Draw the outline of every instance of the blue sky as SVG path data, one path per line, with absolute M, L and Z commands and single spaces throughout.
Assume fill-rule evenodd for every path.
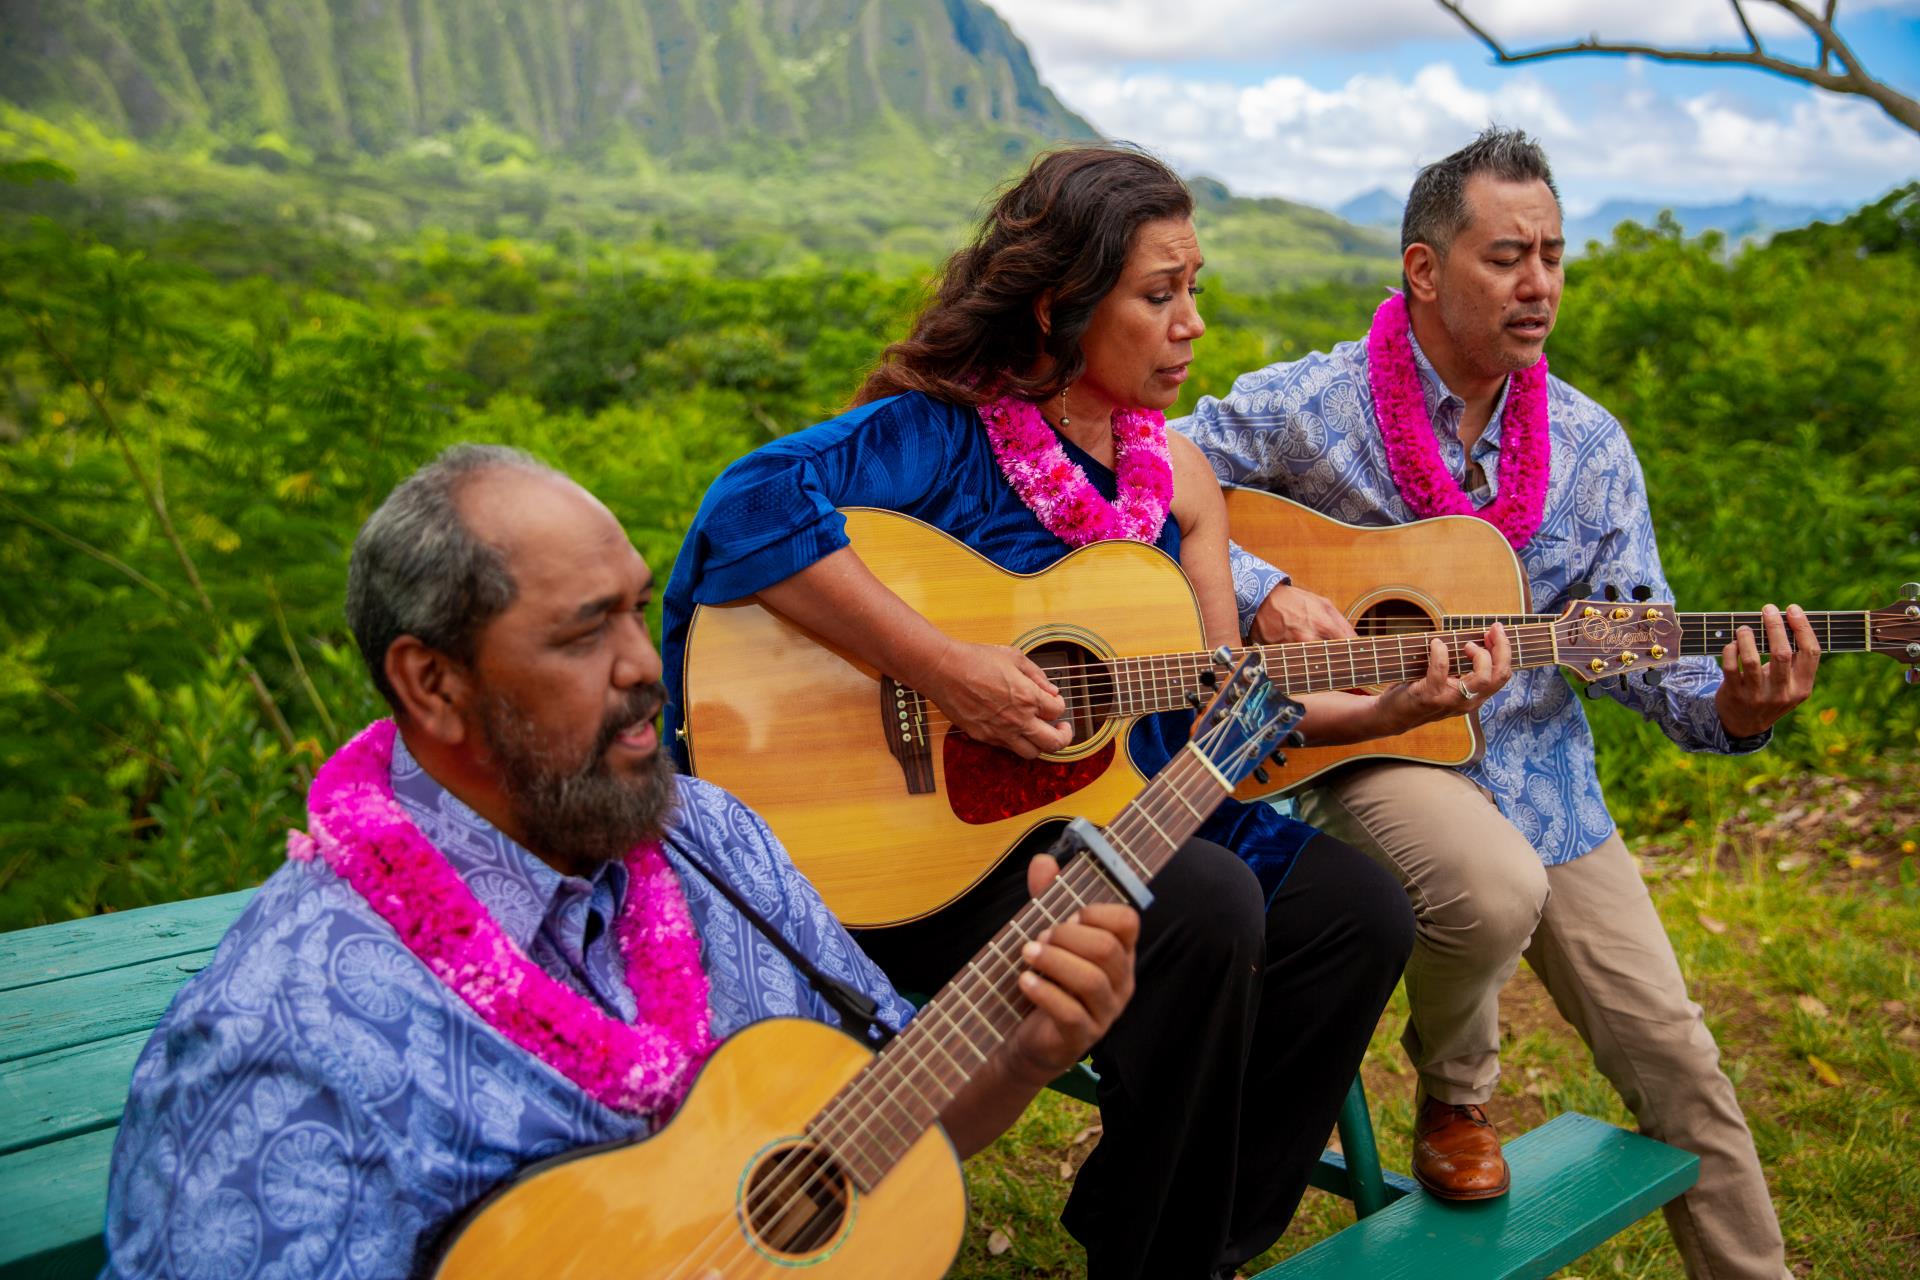
M 1581 213 L 1609 196 L 1705 204 L 1753 193 L 1788 201 L 1858 204 L 1920 174 L 1920 137 L 1894 123 L 1867 100 L 1827 93 L 1749 68 L 1671 66 L 1640 59 L 1583 57 L 1504 67 L 1429 0 L 1181 0 L 1171 23 L 1168 0 L 989 0 L 1029 44 L 1042 75 L 1065 101 L 1110 134 L 1152 146 L 1188 173 L 1212 173 L 1244 193 L 1284 195 L 1330 206 L 1375 185 L 1403 191 L 1417 165 L 1447 153 L 1491 118 L 1535 132 L 1549 147 L 1570 212 Z M 1699 48 L 1744 46 L 1728 0 L 1467 0 L 1466 10 L 1513 49 L 1563 42 L 1596 31 L 1606 38 Z M 1872 74 L 1920 98 L 1920 0 L 1842 0 L 1838 26 Z M 1771 50 L 1806 58 L 1812 47 L 1767 0 L 1747 0 L 1746 8 Z

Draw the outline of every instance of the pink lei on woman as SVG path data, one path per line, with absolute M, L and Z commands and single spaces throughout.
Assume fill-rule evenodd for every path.
M 679 1104 L 701 1064 L 716 1046 L 710 1031 L 707 981 L 700 957 L 700 945 L 677 876 L 654 841 L 627 854 L 628 886 L 616 931 L 638 1015 L 632 1024 L 608 1015 L 591 1001 L 550 976 L 507 936 L 440 852 L 416 828 L 392 793 L 390 774 L 396 727 L 381 719 L 350 741 L 322 766 L 309 793 L 309 833 L 289 832 L 289 857 L 304 861 L 319 857 L 395 929 L 404 945 L 493 1028 L 614 1110 L 664 1119 Z
M 1404 295 L 1394 292 L 1377 308 L 1366 341 L 1369 380 L 1378 424 L 1394 484 L 1416 516 L 1472 515 L 1494 524 L 1517 551 L 1527 545 L 1541 524 L 1550 473 L 1547 361 L 1544 355 L 1533 365 L 1510 376 L 1501 428 L 1498 496 L 1490 503 L 1477 509 L 1441 460 L 1411 344 L 1409 315 Z
M 1129 539 L 1151 544 L 1158 540 L 1172 501 L 1174 484 L 1164 416 L 1150 409 L 1116 410 L 1112 415 L 1118 500 L 1110 503 L 1093 485 L 1082 468 L 1068 457 L 1059 438 L 1034 403 L 1007 395 L 978 406 L 996 459 L 1011 486 L 1047 530 L 1075 548 L 1106 540 Z

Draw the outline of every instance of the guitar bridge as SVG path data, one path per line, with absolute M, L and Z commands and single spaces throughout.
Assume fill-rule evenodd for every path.
M 908 794 L 929 794 L 935 791 L 931 746 L 926 713 L 928 705 L 925 696 L 883 674 L 880 681 L 880 708 L 883 736 L 890 752 L 902 768 Z

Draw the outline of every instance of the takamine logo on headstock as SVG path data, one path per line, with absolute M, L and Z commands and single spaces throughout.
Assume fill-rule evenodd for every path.
M 1640 670 L 1658 669 L 1674 662 L 1680 654 L 1682 631 L 1673 606 L 1664 602 L 1575 600 L 1553 624 L 1558 660 L 1590 682 Z

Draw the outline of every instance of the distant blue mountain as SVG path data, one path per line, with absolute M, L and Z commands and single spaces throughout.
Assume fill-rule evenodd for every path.
M 1751 195 L 1730 203 L 1689 205 L 1658 201 L 1617 199 L 1607 201 L 1589 214 L 1570 219 L 1565 230 L 1569 241 L 1582 250 L 1588 240 L 1609 241 L 1614 228 L 1624 220 L 1652 226 L 1663 210 L 1670 210 L 1690 237 L 1712 230 L 1721 232 L 1733 243 L 1767 238 L 1776 232 L 1800 227 L 1816 221 L 1836 221 L 1852 211 L 1852 204 L 1791 204 Z
M 1384 188 L 1377 187 L 1353 197 L 1337 207 L 1334 212 L 1346 220 L 1359 226 L 1383 228 L 1398 231 L 1400 227 L 1404 208 L 1404 199 Z
M 1793 204 L 1750 195 L 1736 201 L 1716 204 L 1681 204 L 1676 202 L 1636 199 L 1610 199 L 1590 213 L 1569 219 L 1565 232 L 1576 253 L 1584 250 L 1588 240 L 1610 241 L 1613 229 L 1625 220 L 1652 226 L 1663 210 L 1670 210 L 1690 237 L 1712 230 L 1721 232 L 1734 244 L 1821 221 L 1835 221 L 1853 211 L 1848 204 Z M 1358 226 L 1398 230 L 1404 208 L 1403 199 L 1384 188 L 1374 188 L 1353 197 L 1336 208 L 1337 215 Z

